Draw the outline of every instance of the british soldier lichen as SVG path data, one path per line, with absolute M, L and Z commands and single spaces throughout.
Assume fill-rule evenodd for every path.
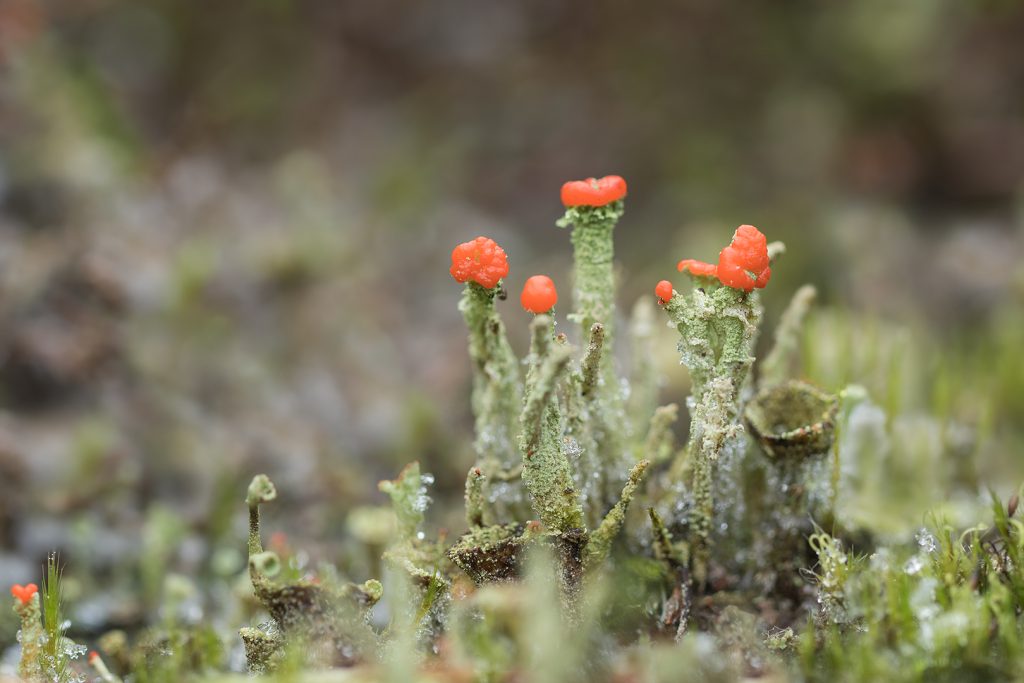
M 737 438 L 743 428 L 738 420 L 740 393 L 754 359 L 752 353 L 760 316 L 760 307 L 751 290 L 766 283 L 770 274 L 766 239 L 754 226 L 741 226 L 736 232 L 731 245 L 722 250 L 717 268 L 688 259 L 680 262 L 678 269 L 694 276 L 700 286 L 687 294 L 673 292 L 667 302 L 663 296 L 669 292 L 659 284 L 658 298 L 664 303 L 664 311 L 681 336 L 678 346 L 682 364 L 688 368 L 692 384 L 690 404 L 691 415 L 689 444 L 682 456 L 688 463 L 692 478 L 689 487 L 692 504 L 689 523 L 693 534 L 693 575 L 699 584 L 706 580 L 711 547 L 715 489 L 714 472 L 726 444 Z M 728 274 L 719 287 L 712 282 L 712 277 L 720 277 L 724 264 Z M 672 470 L 680 474 L 684 468 L 678 462 Z
M 562 200 L 567 212 L 556 224 L 561 227 L 572 226 L 571 236 L 574 258 L 574 312 L 568 317 L 579 325 L 580 340 L 593 340 L 596 325 L 600 325 L 601 347 L 597 359 L 599 363 L 598 383 L 587 405 L 586 420 L 570 434 L 583 450 L 583 461 L 592 462 L 591 471 L 584 483 L 584 495 L 596 502 L 599 508 L 612 504 L 623 481 L 622 472 L 626 463 L 624 445 L 629 425 L 624 418 L 621 385 L 614 368 L 615 314 L 614 229 L 624 213 L 624 199 L 627 193 L 626 183 L 619 175 L 566 182 L 562 189 Z
M 483 236 L 459 245 L 453 251 L 450 272 L 457 282 L 465 283 L 465 289 L 459 305 L 469 332 L 469 351 L 473 369 L 473 384 L 471 401 L 475 418 L 475 437 L 476 465 L 485 474 L 483 502 L 486 508 L 493 508 L 483 514 L 514 514 L 524 509 L 517 484 L 520 458 L 516 445 L 518 426 L 516 419 L 521 401 L 521 381 L 518 362 L 508 341 L 504 324 L 495 308 L 495 301 L 502 292 L 501 281 L 510 272 L 506 253 L 492 240 Z
M 14 610 L 20 621 L 20 638 L 22 650 L 18 666 L 18 675 L 29 682 L 43 679 L 42 656 L 42 646 L 47 638 L 43 627 L 38 588 L 36 584 L 30 583 L 24 586 L 16 584 L 11 587 L 11 594 L 15 599 Z

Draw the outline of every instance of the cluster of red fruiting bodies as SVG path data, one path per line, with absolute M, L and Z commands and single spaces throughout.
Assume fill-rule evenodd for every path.
M 22 605 L 26 605 L 38 591 L 38 585 L 31 583 L 24 586 L 16 584 L 11 586 L 11 592 L 12 596 L 19 600 Z
M 720 252 L 718 263 L 714 264 L 691 259 L 680 260 L 676 268 L 681 272 L 688 272 L 693 276 L 716 278 L 724 285 L 749 292 L 756 288 L 765 288 L 771 276 L 770 263 L 765 235 L 752 225 L 741 225 L 734 233 L 731 243 Z M 655 288 L 655 294 L 663 304 L 672 297 L 672 284 L 666 280 L 661 280 Z
M 717 265 L 686 258 L 678 263 L 678 270 L 698 276 L 718 278 L 723 285 L 746 291 L 765 287 L 771 276 L 766 237 L 752 225 L 742 225 L 736 231 L 730 244 L 720 252 Z M 481 236 L 455 247 L 452 253 L 451 275 L 458 283 L 472 281 L 487 289 L 493 289 L 510 272 L 506 252 L 490 238 Z M 562 186 L 561 199 L 566 207 L 601 207 L 623 199 L 627 193 L 627 183 L 619 176 L 606 176 L 599 179 L 592 178 L 567 182 Z M 558 301 L 557 291 L 551 278 L 544 275 L 534 275 L 526 281 L 520 297 L 523 308 L 536 314 L 547 313 Z M 672 296 L 672 283 L 662 279 L 654 290 L 660 302 L 667 302 Z
M 453 250 L 450 272 L 453 278 L 460 283 L 472 281 L 487 289 L 494 288 L 510 272 L 506 252 L 491 239 L 481 236 L 470 241 L 460 244 Z M 565 207 L 583 206 L 601 207 L 626 197 L 627 189 L 625 180 L 618 176 L 607 176 L 599 179 L 591 178 L 584 180 L 567 182 L 562 186 L 561 197 Z M 546 313 L 551 310 L 558 300 L 557 290 L 551 278 L 545 275 L 534 275 L 525 282 L 520 298 L 523 308 L 536 314 Z

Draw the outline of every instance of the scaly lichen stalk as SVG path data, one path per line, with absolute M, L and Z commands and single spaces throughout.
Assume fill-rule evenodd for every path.
M 476 465 L 487 475 L 488 481 L 514 480 L 520 458 L 515 448 L 516 418 L 521 403 L 519 366 L 507 338 L 504 325 L 496 311 L 494 303 L 500 287 L 486 288 L 470 280 L 466 285 L 459 307 L 469 331 L 469 351 L 473 367 L 472 406 L 475 418 L 475 438 Z M 517 500 L 500 501 L 514 508 Z
M 18 586 L 11 589 L 13 594 L 17 588 L 25 591 L 20 595 L 15 595 L 14 611 L 18 615 L 21 627 L 20 632 L 21 654 L 18 666 L 18 676 L 27 681 L 45 680 L 41 662 L 43 654 L 43 645 L 46 641 L 46 635 L 43 627 L 40 600 L 35 583 L 24 587 Z
M 522 408 L 520 442 L 523 455 L 522 478 L 530 494 L 534 510 L 542 522 L 551 529 L 563 532 L 583 528 L 583 514 L 569 463 L 562 449 L 562 423 L 555 390 L 570 361 L 572 352 L 570 347 L 559 345 L 553 347 L 546 340 L 550 337 L 551 320 L 546 316 L 538 316 L 531 325 L 533 344 L 531 356 L 532 366 L 528 375 L 526 399 Z
M 259 508 L 260 504 L 274 500 L 277 495 L 275 486 L 265 474 L 255 475 L 248 488 L 246 502 L 249 512 L 249 522 L 248 553 L 250 558 L 263 552 L 260 534 L 260 515 Z
M 276 554 L 272 552 L 264 552 L 261 539 L 259 506 L 263 503 L 275 500 L 277 496 L 276 487 L 265 474 L 255 475 L 248 488 L 246 502 L 249 512 L 248 561 L 250 578 L 256 593 L 261 599 L 268 594 L 271 586 L 269 578 L 279 571 L 280 563 Z
M 718 287 L 709 292 L 698 288 L 688 297 L 675 293 L 664 309 L 681 334 L 679 345 L 681 361 L 690 371 L 692 382 L 690 442 L 687 451 L 693 478 L 691 488 L 694 502 L 691 523 L 693 534 L 693 575 L 698 582 L 705 581 L 711 542 L 711 528 L 714 511 L 714 469 L 725 444 L 742 430 L 738 422 L 738 394 L 752 363 L 751 348 L 756 331 L 757 305 L 754 294 L 729 287 Z
M 478 467 L 472 467 L 467 476 L 465 488 L 465 507 L 467 523 L 471 529 L 483 526 L 485 522 L 487 508 L 485 494 L 486 477 Z
M 595 395 L 598 385 L 600 366 L 602 361 L 605 332 L 604 326 L 600 323 L 594 323 L 590 329 L 588 346 L 581 364 L 581 376 L 580 393 L 585 399 Z
M 624 419 L 623 398 L 613 364 L 615 320 L 615 293 L 613 231 L 624 210 L 623 200 L 617 200 L 601 206 L 570 206 L 558 226 L 572 225 L 571 240 L 574 252 L 574 313 L 569 317 L 580 325 L 581 339 L 592 335 L 596 323 L 601 325 L 598 351 L 599 367 L 595 383 L 583 382 L 580 387 L 588 391 L 589 413 L 585 428 L 590 432 L 589 437 L 577 436 L 581 444 L 591 442 L 596 445 L 598 470 L 606 475 L 624 470 L 623 438 L 628 427 Z M 596 498 L 589 501 L 598 516 L 614 499 L 622 482 L 618 477 L 606 476 L 598 483 Z
M 614 283 L 613 260 L 614 256 L 613 231 L 624 210 L 624 203 L 619 200 L 603 206 L 577 206 L 568 208 L 564 216 L 559 222 L 559 226 L 572 225 L 571 241 L 574 249 L 574 296 L 575 312 L 571 318 L 579 324 L 582 338 L 586 336 L 594 323 L 602 323 L 606 329 L 610 350 L 614 324 Z
M 598 528 L 591 533 L 586 550 L 585 566 L 588 571 L 602 565 L 607 558 L 611 549 L 612 543 L 625 522 L 626 513 L 643 475 L 650 463 L 648 460 L 642 460 L 634 466 L 630 472 L 626 483 L 616 504 L 608 513 Z
M 604 406 L 600 389 L 600 374 L 604 347 L 605 331 L 603 324 L 596 323 L 591 327 L 589 341 L 578 373 L 574 374 L 567 396 L 567 438 L 573 440 L 579 456 L 575 464 L 575 479 L 582 496 L 587 523 L 591 525 L 597 525 L 606 507 L 605 484 L 609 475 L 599 451 L 599 444 L 605 433 Z

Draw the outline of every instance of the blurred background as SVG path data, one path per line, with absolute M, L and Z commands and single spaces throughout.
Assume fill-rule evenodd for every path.
M 615 172 L 629 181 L 627 212 L 616 233 L 622 315 L 662 277 L 684 286 L 674 264 L 683 257 L 713 260 L 739 223 L 751 223 L 790 246 L 764 294 L 769 331 L 795 288 L 808 281 L 820 290 L 820 310 L 810 322 L 803 374 L 830 389 L 861 382 L 883 414 L 887 456 L 898 464 L 884 484 L 901 505 L 888 518 L 894 534 L 919 525 L 925 512 L 946 499 L 977 503 L 989 485 L 1005 496 L 1024 475 L 1024 4 L 1012 0 L 830 3 L 432 0 L 219 0 L 0 0 L 0 584 L 37 580 L 47 551 L 61 550 L 76 627 L 86 631 L 143 624 L 161 602 L 169 570 L 195 582 L 184 594 L 189 618 L 232 619 L 229 591 L 244 565 L 244 489 L 253 473 L 266 472 L 277 482 L 282 501 L 266 515 L 279 548 L 300 547 L 296 562 L 336 561 L 360 581 L 373 571 L 372 507 L 383 502 L 374 485 L 416 458 L 436 477 L 431 525 L 459 533 L 462 478 L 472 460 L 465 333 L 456 306 L 461 289 L 446 273 L 453 245 L 485 233 L 504 246 L 513 264 L 502 312 L 520 351 L 528 319 L 514 297 L 529 274 L 548 273 L 570 301 L 568 233 L 555 227 L 562 181 Z M 687 382 L 666 329 L 657 361 L 664 368 L 666 401 L 683 399 Z M 13 614 L 3 608 L 3 642 L 14 642 Z

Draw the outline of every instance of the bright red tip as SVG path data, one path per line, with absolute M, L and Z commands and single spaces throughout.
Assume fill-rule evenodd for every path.
M 93 664 L 98 657 L 99 659 L 99 655 L 97 651 L 94 650 L 89 652 L 88 657 L 88 662 L 89 664 Z
M 717 276 L 717 265 L 693 259 L 685 259 L 678 262 L 677 269 L 681 272 L 688 272 L 694 276 L 713 277 Z
M 661 304 L 667 303 L 671 298 L 673 294 L 673 287 L 671 282 L 667 280 L 662 280 L 655 286 L 655 293 Z
M 11 587 L 11 594 L 20 601 L 22 605 L 27 604 L 38 591 L 38 585 L 31 583 L 24 586 L 16 584 Z
M 611 175 L 598 179 L 592 178 L 567 182 L 562 186 L 561 193 L 562 202 L 566 207 L 585 206 L 600 207 L 621 199 L 627 195 L 627 186 L 625 181 L 621 176 Z
M 742 225 L 735 231 L 731 244 L 719 253 L 718 276 L 722 283 L 730 287 L 750 291 L 755 288 L 764 288 L 771 276 L 766 238 L 756 227 L 749 225 Z
M 524 309 L 536 314 L 546 313 L 551 310 L 558 300 L 557 290 L 553 281 L 547 275 L 536 275 L 527 279 L 522 290 L 520 301 Z
M 496 286 L 503 277 L 507 276 L 510 268 L 504 250 L 491 239 L 481 236 L 473 240 L 458 245 L 452 252 L 452 264 L 449 272 L 455 280 L 461 283 L 471 280 L 484 287 L 490 289 Z

